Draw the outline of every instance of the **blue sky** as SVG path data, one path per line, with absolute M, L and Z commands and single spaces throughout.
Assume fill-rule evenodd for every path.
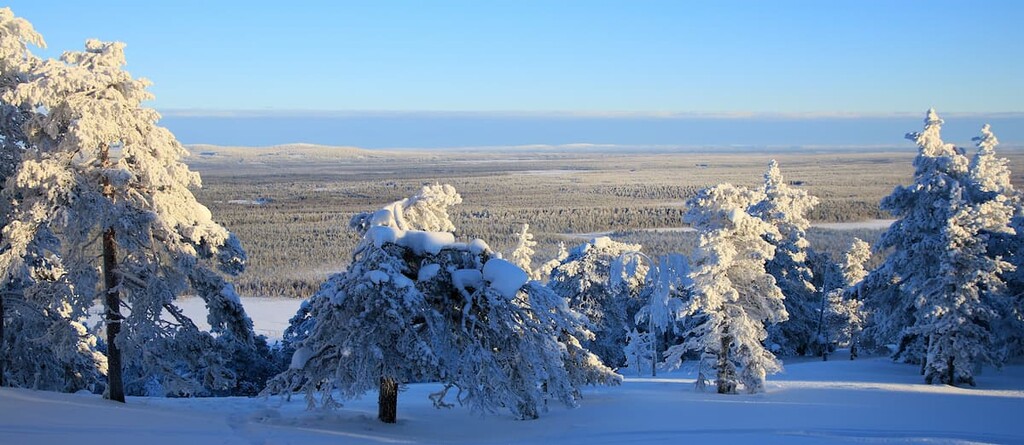
M 85 38 L 126 41 L 130 72 L 154 81 L 155 107 L 162 110 L 390 110 L 572 112 L 858 113 L 921 112 L 932 105 L 942 111 L 982 113 L 1024 111 L 1024 1 L 618 1 L 359 1 L 95 1 L 17 0 L 5 2 L 19 15 L 30 20 L 50 44 L 45 56 L 80 47 Z

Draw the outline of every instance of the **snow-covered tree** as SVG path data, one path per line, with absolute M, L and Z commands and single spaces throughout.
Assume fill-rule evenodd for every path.
M 60 60 L 48 60 L 35 68 L 26 81 L 4 96 L 9 103 L 43 112 L 32 115 L 23 127 L 33 154 L 26 155 L 3 192 L 17 204 L 3 232 L 5 247 L 0 258 L 0 268 L 9 279 L 18 273 L 32 254 L 31 246 L 43 233 L 52 236 L 69 281 L 83 301 L 103 300 L 109 374 L 106 397 L 123 402 L 125 390 L 140 392 L 148 388 L 171 394 L 192 394 L 231 385 L 233 378 L 215 335 L 251 345 L 253 328 L 234 289 L 219 272 L 235 275 L 244 268 L 245 256 L 236 238 L 213 220 L 210 211 L 195 199 L 189 188 L 201 186 L 200 178 L 180 160 L 188 153 L 167 129 L 157 125 L 158 113 L 141 105 L 153 96 L 146 91 L 148 81 L 134 78 L 121 68 L 125 64 L 123 44 L 89 40 L 83 52 L 66 52 Z M 202 331 L 173 303 L 177 296 L 189 293 L 205 300 L 211 332 Z
M 816 340 L 816 333 L 819 322 L 820 304 L 812 270 L 808 263 L 809 243 L 806 238 L 806 230 L 811 226 L 805 215 L 820 201 L 803 190 L 793 187 L 786 183 L 775 160 L 770 160 L 760 192 L 763 198 L 751 208 L 751 213 L 776 227 L 777 233 L 766 234 L 766 240 L 775 247 L 775 255 L 767 264 L 767 270 L 773 276 L 785 296 L 785 306 L 789 317 L 786 321 L 771 326 L 767 342 L 780 353 L 802 355 L 809 353 Z
M 1014 212 L 1010 224 L 1012 231 L 994 231 L 987 233 L 990 257 L 997 256 L 1011 264 L 1015 269 L 1002 274 L 1007 286 L 1007 296 L 996 300 L 1001 314 L 993 330 L 1004 334 L 999 340 L 1005 356 L 1024 355 L 1024 235 L 1024 203 L 1010 181 L 1011 172 L 1008 166 L 1008 159 L 997 157 L 995 149 L 999 142 L 987 123 L 981 130 L 981 135 L 974 138 L 978 150 L 972 159 L 969 171 L 968 195 L 975 206 L 990 206 L 1004 213 L 1009 206 Z
M 972 160 L 964 186 L 956 189 L 949 204 L 952 217 L 947 223 L 943 235 L 947 248 L 942 266 L 946 273 L 935 294 L 924 295 L 918 307 L 924 314 L 913 330 L 928 339 L 925 373 L 926 382 L 939 381 L 948 384 L 966 383 L 974 385 L 973 371 L 980 363 L 1001 364 L 1004 358 L 999 346 L 1011 330 L 1003 331 L 997 328 L 1004 327 L 1011 299 L 1007 296 L 1003 276 L 1015 267 L 998 255 L 1004 253 L 999 243 L 993 243 L 993 238 L 999 241 L 1017 234 L 1009 225 L 1016 209 L 1009 195 L 1012 191 L 1006 161 L 995 157 L 994 148 L 999 143 L 987 124 L 982 130 L 982 136 L 977 138 L 979 151 Z
M 664 349 L 668 356 L 662 365 L 673 369 L 682 362 L 682 357 L 674 354 L 669 340 L 660 342 L 659 337 L 664 336 L 670 339 L 674 333 L 675 323 L 690 282 L 687 258 L 679 254 L 671 254 L 660 256 L 656 261 L 639 252 L 632 255 L 626 254 L 619 263 L 613 263 L 613 286 L 631 278 L 639 272 L 640 266 L 639 259 L 643 258 L 650 262 L 638 300 L 644 303 L 633 317 L 633 326 L 629 327 L 624 352 L 628 362 L 638 366 L 642 363 L 646 363 L 644 369 L 650 369 L 652 376 L 656 376 L 656 371 L 660 361 L 659 352 Z
M 25 261 L 7 273 L 0 284 L 0 386 L 7 385 L 40 389 L 71 391 L 92 387 L 106 371 L 106 358 L 96 351 L 96 339 L 82 323 L 89 302 L 74 296 L 75 292 L 61 263 L 52 234 L 43 229 L 25 245 Z M 0 198 L 0 226 L 6 226 L 10 219 L 14 195 L 8 192 L 7 182 L 14 174 L 25 152 L 32 148 L 24 131 L 24 124 L 37 112 L 29 106 L 12 102 L 8 98 L 18 86 L 26 83 L 41 61 L 29 51 L 28 45 L 45 46 L 42 38 L 25 19 L 15 17 L 9 8 L 0 8 Z
M 564 300 L 536 281 L 529 281 L 526 272 L 510 262 L 497 258 L 484 242 L 456 243 L 452 232 L 423 230 L 419 228 L 453 227 L 434 223 L 447 220 L 444 208 L 461 200 L 451 186 L 427 187 L 415 197 L 392 204 L 374 215 L 372 222 L 362 214 L 353 219 L 353 226 L 364 236 L 347 271 L 333 276 L 301 309 L 288 335 L 296 349 L 289 370 L 274 378 L 267 390 L 272 393 L 305 392 L 312 407 L 317 393 L 323 406 L 334 405 L 333 393 L 337 389 L 344 398 L 354 398 L 379 387 L 379 418 L 385 422 L 395 422 L 399 384 L 429 380 L 445 383 L 445 389 L 431 397 L 437 407 L 449 406 L 445 398 L 451 388 L 458 389 L 457 401 L 483 413 L 507 409 L 520 418 L 535 418 L 550 399 L 574 406 L 580 384 L 615 383 L 619 378 L 579 343 L 593 338 L 581 316 L 570 309 Z M 410 216 L 407 203 L 419 202 L 421 210 L 437 210 Z M 437 199 L 439 190 L 445 190 L 445 199 Z
M 787 318 L 783 295 L 771 274 L 766 271 L 766 263 L 773 258 L 775 249 L 766 239 L 781 236 L 775 226 L 749 213 L 751 206 L 762 199 L 759 193 L 729 184 L 722 184 L 701 191 L 687 202 L 688 209 L 683 220 L 699 231 L 699 244 L 692 258 L 690 299 L 680 315 L 698 315 L 700 321 L 688 335 L 683 345 L 685 349 L 703 352 L 699 383 L 704 381 L 708 366 L 713 366 L 717 374 L 716 383 L 718 393 L 735 393 L 740 382 L 751 393 L 763 391 L 766 375 L 781 370 L 781 363 L 762 344 L 766 337 L 765 323 L 779 323 Z
M 878 345 L 897 344 L 894 359 L 920 364 L 925 358 L 926 338 L 909 329 L 921 319 L 917 304 L 921 296 L 933 293 L 934 279 L 940 278 L 947 249 L 943 234 L 954 213 L 950 203 L 968 171 L 968 160 L 951 144 L 944 143 L 941 138 L 942 119 L 933 110 L 929 110 L 925 119 L 924 131 L 906 135 L 918 145 L 918 154 L 914 161 L 914 183 L 908 186 L 897 186 L 890 195 L 882 199 L 881 206 L 898 219 L 884 232 L 876 246 L 878 250 L 893 249 L 883 264 L 866 278 L 861 290 L 867 308 L 872 315 L 865 333 Z
M 5 279 L 4 291 L 7 306 L 4 316 L 5 323 L 3 349 L 0 354 L 8 365 L 6 383 L 10 386 L 70 392 L 86 389 L 92 390 L 106 371 L 106 357 L 97 351 L 97 339 L 85 327 L 84 320 L 88 302 L 77 294 L 58 257 L 52 253 L 52 236 L 43 234 L 31 243 L 25 261 Z
M 644 302 L 640 296 L 648 266 L 637 263 L 635 270 L 623 277 L 613 277 L 613 273 L 624 274 L 625 270 L 613 267 L 623 256 L 641 251 L 641 245 L 618 242 L 606 237 L 599 237 L 573 248 L 561 264 L 552 270 L 548 286 L 559 295 L 567 299 L 571 308 L 587 317 L 595 337 L 593 341 L 583 344 L 609 366 L 618 367 L 625 363 L 626 336 L 634 324 L 633 318 Z
M 869 274 L 864 265 L 871 259 L 871 248 L 868 243 L 858 238 L 854 238 L 850 246 L 844 253 L 840 265 L 840 269 L 842 281 L 841 286 L 847 288 L 854 286 L 863 280 Z
M 821 321 L 822 348 L 821 352 L 823 359 L 827 359 L 831 346 L 836 343 L 848 342 L 850 346 L 850 360 L 856 359 L 858 352 L 858 337 L 863 327 L 865 316 L 863 309 L 863 303 L 857 296 L 855 288 L 868 274 L 864 266 L 871 256 L 870 246 L 862 240 L 855 238 L 837 266 L 839 279 L 832 289 L 823 294 Z
M 433 232 L 455 232 L 455 227 L 451 220 L 447 211 L 448 207 L 462 203 L 462 199 L 453 186 L 446 184 L 436 184 L 425 186 L 414 196 L 394 202 L 382 209 L 372 212 L 365 212 L 354 215 L 350 222 L 350 227 L 363 236 L 373 226 L 386 226 L 401 230 L 413 230 Z
M 434 184 L 422 187 L 416 195 L 393 202 L 380 210 L 357 213 L 350 219 L 349 228 L 364 238 L 371 228 L 377 226 L 391 227 L 400 230 L 410 230 L 430 232 L 455 232 L 455 227 L 448 214 L 448 207 L 462 203 L 462 198 L 451 184 Z M 314 297 L 304 302 L 290 322 L 283 334 L 283 342 L 286 349 L 294 350 L 312 331 L 315 321 L 311 312 L 313 302 L 319 299 Z M 352 255 L 353 261 L 370 245 L 364 242 L 358 245 Z
M 37 33 L 29 22 L 14 15 L 10 8 L 0 8 L 0 98 L 15 89 L 19 85 L 28 81 L 29 73 L 42 61 L 29 51 L 29 45 L 45 48 L 45 43 L 41 35 Z M 11 103 L 6 100 L 0 100 L 0 180 L 5 180 L 12 175 L 21 158 L 21 153 L 26 147 L 26 138 L 23 131 L 23 124 L 33 113 L 32 109 Z
M 942 233 L 945 246 L 938 276 L 930 278 L 922 287 L 925 292 L 918 296 L 916 303 L 919 313 L 915 324 L 908 331 L 926 339 L 926 352 L 924 372 L 926 383 L 937 381 L 952 385 L 963 383 L 974 385 L 973 373 L 976 365 L 983 363 L 999 364 L 1002 360 L 996 348 L 998 333 L 992 329 L 999 317 L 999 299 L 1003 298 L 1004 284 L 1000 275 L 1013 267 L 1009 263 L 989 256 L 986 232 L 1009 231 L 1010 208 L 991 202 L 980 205 L 971 205 L 962 195 L 963 190 L 956 185 L 949 205 L 952 215 Z
M 523 270 L 528 272 L 531 280 L 541 280 L 540 269 L 536 270 L 532 268 L 532 264 L 534 252 L 533 248 L 538 244 L 534 241 L 532 233 L 529 232 L 529 224 L 524 223 L 517 237 L 517 243 L 511 255 L 512 262 Z
M 1009 223 L 1016 209 L 999 193 L 1008 183 L 1008 171 L 990 158 L 996 140 L 987 127 L 979 143 L 979 153 L 970 164 L 960 150 L 942 142 L 940 135 L 942 120 L 930 109 L 923 133 L 908 135 L 917 142 L 920 150 L 915 162 L 915 183 L 908 187 L 899 187 L 883 201 L 883 206 L 900 218 L 883 236 L 880 242 L 883 247 L 893 247 L 893 252 L 879 270 L 873 272 L 866 283 L 875 294 L 868 300 L 874 310 L 875 336 L 881 342 L 894 339 L 899 342 L 896 358 L 921 364 L 927 382 L 939 381 L 946 384 L 973 383 L 973 369 L 983 363 L 999 364 L 1002 358 L 996 346 L 1001 337 L 993 328 L 1004 313 L 1007 300 L 1003 275 L 1014 268 L 993 250 L 992 236 L 1014 233 Z M 888 283 L 890 291 L 878 291 Z

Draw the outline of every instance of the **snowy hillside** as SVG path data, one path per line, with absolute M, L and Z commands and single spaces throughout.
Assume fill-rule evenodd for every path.
M 633 443 L 810 443 L 1024 443 L 1024 430 L 1019 426 L 1020 413 L 1024 411 L 1024 364 L 1017 363 L 1000 371 L 988 370 L 979 377 L 976 390 L 923 384 L 915 366 L 894 364 L 884 357 L 850 361 L 840 355 L 830 362 L 808 361 L 786 364 L 786 372 L 770 380 L 765 395 L 724 395 L 696 392 L 688 369 L 655 378 L 636 378 L 629 371 L 622 387 L 587 389 L 580 407 L 572 410 L 556 406 L 538 420 L 518 421 L 505 414 L 480 418 L 461 408 L 442 410 L 433 408 L 426 394 L 438 389 L 433 384 L 412 385 L 400 395 L 398 425 L 385 425 L 376 420 L 376 393 L 334 411 L 307 411 L 303 400 L 224 398 L 188 399 L 129 398 L 127 406 L 103 400 L 95 395 L 75 395 L 0 388 L 0 444 L 143 444 L 147 445 L 254 444 L 509 443 L 592 444 Z

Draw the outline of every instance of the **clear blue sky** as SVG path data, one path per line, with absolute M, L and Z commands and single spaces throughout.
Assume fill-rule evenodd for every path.
M 158 109 L 256 110 L 456 110 L 691 112 L 921 112 L 930 106 L 949 112 L 999 112 L 1024 110 L 1024 1 L 842 1 L 406 1 L 104 1 L 15 0 L 6 2 L 17 15 L 29 19 L 49 43 L 48 56 L 80 47 L 86 38 L 127 41 L 128 69 L 135 75 L 152 79 Z

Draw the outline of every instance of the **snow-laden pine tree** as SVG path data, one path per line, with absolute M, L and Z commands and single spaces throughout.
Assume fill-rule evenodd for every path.
M 377 211 L 361 212 L 356 214 L 350 219 L 349 228 L 363 238 L 373 226 L 386 226 L 401 230 L 409 230 L 429 232 L 454 232 L 456 228 L 449 215 L 448 207 L 462 203 L 462 198 L 454 187 L 448 184 L 432 184 L 424 187 L 415 195 L 394 202 Z M 294 350 L 312 331 L 315 321 L 311 313 L 312 305 L 321 297 L 314 296 L 302 304 L 282 335 L 286 350 Z M 360 243 L 352 254 L 352 263 L 369 246 L 365 243 Z
M 906 135 L 918 145 L 913 183 L 908 186 L 897 186 L 889 196 L 883 198 L 880 206 L 898 219 L 881 236 L 875 249 L 892 251 L 883 264 L 866 278 L 861 290 L 872 319 L 865 332 L 878 346 L 895 343 L 894 359 L 914 363 L 923 363 L 928 339 L 911 329 L 921 319 L 918 304 L 919 298 L 935 292 L 936 279 L 941 277 L 948 247 L 942 235 L 956 210 L 949 204 L 955 199 L 954 194 L 967 175 L 969 162 L 953 145 L 943 142 L 941 138 L 942 119 L 932 110 L 928 110 L 923 131 Z
M 586 317 L 595 336 L 593 340 L 583 345 L 597 356 L 609 367 L 618 367 L 624 365 L 626 359 L 624 351 L 628 334 L 634 325 L 633 317 L 645 302 L 640 295 L 643 288 L 648 266 L 640 264 L 627 277 L 613 277 L 613 273 L 623 274 L 624 270 L 616 270 L 613 266 L 624 256 L 641 251 L 641 245 L 618 242 L 606 237 L 599 237 L 573 248 L 559 266 L 552 270 L 548 285 L 553 291 L 567 300 L 571 308 Z
M 77 296 L 57 255 L 53 234 L 43 229 L 25 247 L 25 261 L 5 273 L 0 287 L 0 385 L 67 391 L 91 388 L 106 371 L 106 358 L 96 351 L 96 339 L 83 325 L 84 316 L 90 302 Z M 19 85 L 26 83 L 42 61 L 29 51 L 28 45 L 44 47 L 44 41 L 28 22 L 14 16 L 10 8 L 0 8 L 0 225 L 7 226 L 16 194 L 9 193 L 7 183 L 15 173 L 25 151 L 32 149 L 24 131 L 24 124 L 37 112 L 29 106 L 13 103 L 7 99 Z
M 0 8 L 0 98 L 15 89 L 18 85 L 27 82 L 29 73 L 42 61 L 29 51 L 29 45 L 44 48 L 45 43 L 41 35 L 37 33 L 29 22 L 22 18 L 15 16 L 9 7 Z M 33 110 L 3 100 L 0 104 L 0 179 L 5 180 L 12 175 L 21 158 L 21 154 L 25 147 L 26 139 L 23 130 L 23 123 L 33 114 Z
M 305 392 L 312 407 L 318 394 L 323 405 L 334 405 L 334 390 L 347 400 L 378 388 L 379 418 L 385 422 L 395 422 L 399 384 L 432 380 L 446 384 L 442 391 L 430 397 L 438 407 L 449 406 L 445 399 L 451 388 L 457 389 L 457 401 L 483 413 L 506 409 L 521 418 L 535 418 L 550 399 L 570 405 L 575 405 L 580 384 L 615 383 L 619 377 L 579 344 L 592 338 L 582 317 L 568 308 L 566 301 L 537 282 L 530 282 L 524 270 L 496 256 L 483 241 L 456 244 L 446 207 L 462 201 L 453 188 L 446 186 L 425 187 L 417 196 L 391 204 L 381 211 L 357 215 L 351 225 L 364 236 L 347 270 L 330 278 L 294 319 L 288 336 L 296 350 L 289 370 L 274 378 L 267 391 L 273 393 Z
M 758 192 L 726 183 L 702 190 L 688 201 L 684 220 L 699 232 L 699 244 L 692 258 L 690 299 L 681 312 L 682 317 L 697 315 L 699 322 L 686 336 L 683 348 L 703 353 L 699 383 L 704 381 L 708 365 L 717 372 L 716 383 L 718 393 L 735 393 L 740 382 L 749 393 L 763 392 L 766 375 L 781 370 L 781 364 L 763 344 L 766 337 L 765 323 L 778 323 L 787 319 L 783 295 L 773 276 L 766 271 L 766 263 L 773 258 L 775 249 L 766 239 L 780 236 L 775 226 L 749 213 L 751 206 L 763 198 Z
M 997 299 L 1001 314 L 993 330 L 1002 334 L 999 339 L 1001 354 L 1009 356 L 1024 355 L 1024 235 L 1024 204 L 1019 193 L 1013 186 L 1010 180 L 1011 175 L 1007 159 L 998 157 L 994 149 L 1000 144 L 987 123 L 981 130 L 981 135 L 974 138 L 978 150 L 972 159 L 969 171 L 970 180 L 968 190 L 971 202 L 975 205 L 984 205 L 993 206 L 1003 212 L 1008 205 L 1014 212 L 1010 225 L 1013 231 L 997 231 L 988 233 L 989 256 L 997 256 L 1010 263 L 1015 269 L 1002 274 L 1007 286 L 1007 297 Z
M 806 231 L 811 224 L 806 215 L 820 201 L 803 190 L 793 187 L 786 183 L 776 161 L 770 160 L 761 189 L 762 199 L 751 208 L 752 214 L 775 226 L 778 231 L 766 235 L 766 240 L 775 247 L 775 255 L 767 264 L 767 270 L 776 280 L 785 297 L 785 306 L 789 317 L 786 321 L 770 326 L 767 342 L 777 352 L 786 355 L 803 355 L 809 353 L 816 342 L 816 334 L 819 323 L 820 301 L 817 290 L 813 284 L 814 278 L 812 270 L 808 263 L 809 243 L 806 238 Z
M 992 330 L 1000 315 L 999 300 L 1005 298 L 1001 274 L 1013 268 L 1009 263 L 988 255 L 987 233 L 1012 230 L 1008 225 L 1012 211 L 1009 207 L 990 202 L 978 205 L 972 204 L 963 197 L 963 188 L 956 185 L 949 203 L 951 217 L 947 222 L 942 234 L 944 246 L 938 276 L 929 278 L 921 287 L 923 293 L 917 296 L 916 304 L 918 312 L 916 323 L 907 330 L 925 339 L 926 348 L 924 375 L 927 383 L 940 382 L 951 385 L 963 382 L 974 386 L 974 367 L 983 363 L 1000 364 L 1002 360 L 997 349 L 998 332 Z
M 850 360 L 858 357 L 858 338 L 864 326 L 865 316 L 863 309 L 863 302 L 858 298 L 856 287 L 868 274 L 864 266 L 871 256 L 871 252 L 869 244 L 855 237 L 850 246 L 844 253 L 838 267 L 838 282 L 829 285 L 834 288 L 823 294 L 820 335 L 823 347 L 821 351 L 822 357 L 826 360 L 833 344 L 848 343 L 850 348 Z
M 1008 171 L 992 159 L 995 138 L 987 128 L 979 142 L 979 153 L 971 162 L 951 145 L 943 143 L 940 136 L 942 120 L 930 109 L 923 133 L 908 135 L 918 143 L 920 150 L 915 162 L 915 183 L 909 187 L 899 187 L 883 201 L 883 206 L 901 218 L 881 237 L 882 246 L 894 249 L 884 265 L 870 276 L 866 288 L 874 293 L 868 301 L 873 308 L 876 342 L 899 341 L 896 358 L 921 364 L 926 381 L 950 384 L 973 383 L 973 369 L 984 363 L 999 364 L 1003 358 L 998 347 L 1003 335 L 995 328 L 1005 314 L 1007 298 L 1003 276 L 1014 268 L 993 249 L 992 237 L 1014 234 L 1010 221 L 1016 209 L 999 193 L 1008 183 Z
M 1014 267 L 991 251 L 999 245 L 992 244 L 992 238 L 1016 235 L 1009 225 L 1015 209 L 1004 192 L 1013 189 L 1009 185 L 1009 169 L 994 156 L 994 147 L 998 142 L 987 125 L 978 139 L 979 151 L 972 160 L 965 185 L 956 187 L 949 203 L 951 217 L 942 233 L 946 249 L 942 266 L 944 274 L 934 286 L 933 292 L 919 297 L 918 308 L 923 314 L 912 330 L 927 339 L 927 352 L 924 370 L 926 382 L 939 381 L 946 384 L 974 383 L 974 368 L 983 363 L 1000 365 L 1004 358 L 1000 347 L 1006 333 L 999 330 L 1007 313 L 1008 302 L 1003 275 Z
M 529 224 L 524 223 L 517 237 L 517 243 L 511 255 L 512 262 L 523 270 L 528 272 L 531 280 L 538 280 L 542 279 L 539 269 L 533 269 L 532 264 L 534 252 L 533 248 L 538 244 L 533 238 L 533 234 L 529 232 Z
M 195 199 L 189 188 L 200 186 L 200 177 L 181 161 L 187 152 L 168 130 L 157 125 L 158 113 L 141 105 L 152 97 L 146 80 L 136 79 L 122 69 L 125 62 L 122 44 L 89 40 L 83 52 L 66 52 L 60 60 L 49 60 L 36 67 L 25 82 L 4 97 L 9 103 L 43 112 L 32 115 L 24 126 L 32 156 L 26 155 L 4 192 L 17 203 L 4 230 L 5 249 L 0 257 L 0 269 L 10 278 L 32 255 L 31 247 L 41 234 L 52 235 L 70 283 L 85 301 L 103 300 L 108 364 L 107 398 L 124 401 L 124 390 L 138 394 L 147 388 L 169 394 L 193 394 L 232 385 L 233 375 L 216 340 L 228 338 L 246 345 L 253 341 L 252 326 L 232 285 L 219 272 L 236 275 L 245 265 L 245 256 L 236 238 L 213 220 L 210 211 Z M 189 293 L 205 300 L 211 332 L 201 331 L 175 304 L 176 298 Z

